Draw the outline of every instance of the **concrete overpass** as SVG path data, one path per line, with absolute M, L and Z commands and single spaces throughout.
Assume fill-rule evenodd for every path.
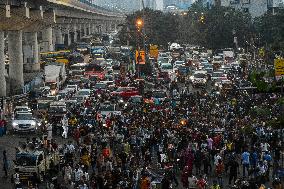
M 54 44 L 64 44 L 69 45 L 79 40 L 83 36 L 98 33 L 105 33 L 116 30 L 116 26 L 124 22 L 125 16 L 119 13 L 113 12 L 94 5 L 87 0 L 0 0 L 0 97 L 8 95 L 7 93 L 13 94 L 17 91 L 21 90 L 24 85 L 23 70 L 29 70 L 36 71 L 40 69 L 39 60 L 39 51 L 54 51 Z M 5 72 L 5 49 L 8 49 L 9 63 L 9 71 L 8 75 L 10 86 L 10 91 L 6 89 Z

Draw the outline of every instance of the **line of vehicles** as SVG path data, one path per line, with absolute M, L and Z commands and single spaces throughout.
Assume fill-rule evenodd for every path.
M 233 81 L 242 68 L 242 64 L 246 63 L 246 54 L 241 54 L 235 55 L 232 49 L 225 49 L 218 51 L 214 54 L 210 51 L 201 48 L 193 47 L 183 48 L 178 44 L 174 43 L 169 46 L 170 51 L 166 52 L 160 52 L 157 59 L 157 63 L 154 68 L 154 72 L 157 77 L 162 79 L 168 82 L 176 80 L 189 84 L 191 84 L 195 88 L 204 88 L 209 84 L 218 90 L 229 89 L 233 87 Z

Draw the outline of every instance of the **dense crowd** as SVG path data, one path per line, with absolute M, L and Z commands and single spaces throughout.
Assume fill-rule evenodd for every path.
M 191 93 L 186 90 L 177 90 L 173 87 L 163 87 L 168 89 L 171 97 L 166 101 L 157 101 L 150 103 L 142 102 L 129 107 L 119 115 L 111 115 L 106 118 L 101 116 L 99 110 L 96 109 L 97 103 L 112 100 L 110 94 L 102 94 L 96 98 L 89 98 L 86 103 L 76 105 L 70 109 L 70 113 L 62 119 L 63 127 L 70 126 L 70 120 L 76 120 L 76 128 L 63 135 L 71 141 L 64 147 L 65 163 L 62 169 L 63 183 L 57 183 L 62 188 L 78 188 L 82 189 L 93 188 L 99 189 L 138 188 L 144 189 L 153 188 L 160 188 L 165 189 L 178 187 L 183 188 L 227 188 L 235 186 L 237 188 L 258 188 L 273 183 L 275 189 L 281 187 L 277 178 L 283 177 L 281 170 L 281 151 L 283 136 L 280 130 L 276 130 L 267 125 L 268 120 L 276 119 L 281 112 L 280 107 L 275 103 L 279 96 L 275 94 L 251 94 L 245 91 L 236 91 L 223 93 L 215 92 Z M 256 107 L 269 109 L 271 112 L 270 117 L 258 116 L 252 111 Z M 82 132 L 79 125 L 93 125 Z M 91 108 L 92 116 L 83 113 L 86 108 Z M 71 137 L 77 142 L 72 143 Z

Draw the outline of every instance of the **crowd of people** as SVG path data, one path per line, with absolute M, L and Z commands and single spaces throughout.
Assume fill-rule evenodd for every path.
M 71 108 L 70 114 L 72 118 L 76 118 L 77 126 L 91 122 L 92 126 L 87 132 L 81 133 L 79 127 L 69 134 L 69 140 L 73 137 L 75 142 L 69 142 L 65 147 L 64 153 L 66 162 L 62 170 L 63 181 L 60 188 L 93 188 L 100 189 L 139 188 L 143 189 L 158 188 L 166 189 L 178 187 L 187 189 L 192 188 L 202 189 L 207 188 L 227 188 L 235 186 L 237 188 L 257 188 L 269 185 L 273 182 L 276 188 L 281 186 L 278 179 L 282 178 L 281 165 L 283 158 L 281 153 L 283 138 L 283 131 L 271 127 L 267 122 L 280 116 L 280 107 L 276 102 L 279 97 L 277 94 L 251 94 L 245 91 L 233 91 L 224 93 L 212 92 L 197 92 L 191 93 L 185 90 L 178 90 L 179 98 L 170 95 L 167 101 L 151 104 L 143 102 L 136 104 L 129 108 L 120 115 L 112 115 L 104 119 L 95 108 L 93 110 L 93 118 L 81 113 L 85 108 L 95 107 L 98 102 L 88 98 L 88 103 L 78 104 Z M 268 109 L 272 112 L 266 116 L 257 116 L 253 110 L 259 107 Z M 101 102 L 111 100 L 111 95 L 107 94 L 100 94 Z M 174 87 L 164 87 L 169 89 L 169 95 Z M 63 120 L 65 126 L 69 123 Z

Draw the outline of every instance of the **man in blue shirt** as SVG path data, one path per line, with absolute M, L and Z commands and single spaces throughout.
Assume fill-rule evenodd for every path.
M 246 175 L 245 172 L 246 168 L 248 173 L 249 169 L 250 161 L 250 154 L 247 150 L 244 150 L 243 154 L 242 152 L 242 158 L 243 172 L 243 177 L 247 176 Z

